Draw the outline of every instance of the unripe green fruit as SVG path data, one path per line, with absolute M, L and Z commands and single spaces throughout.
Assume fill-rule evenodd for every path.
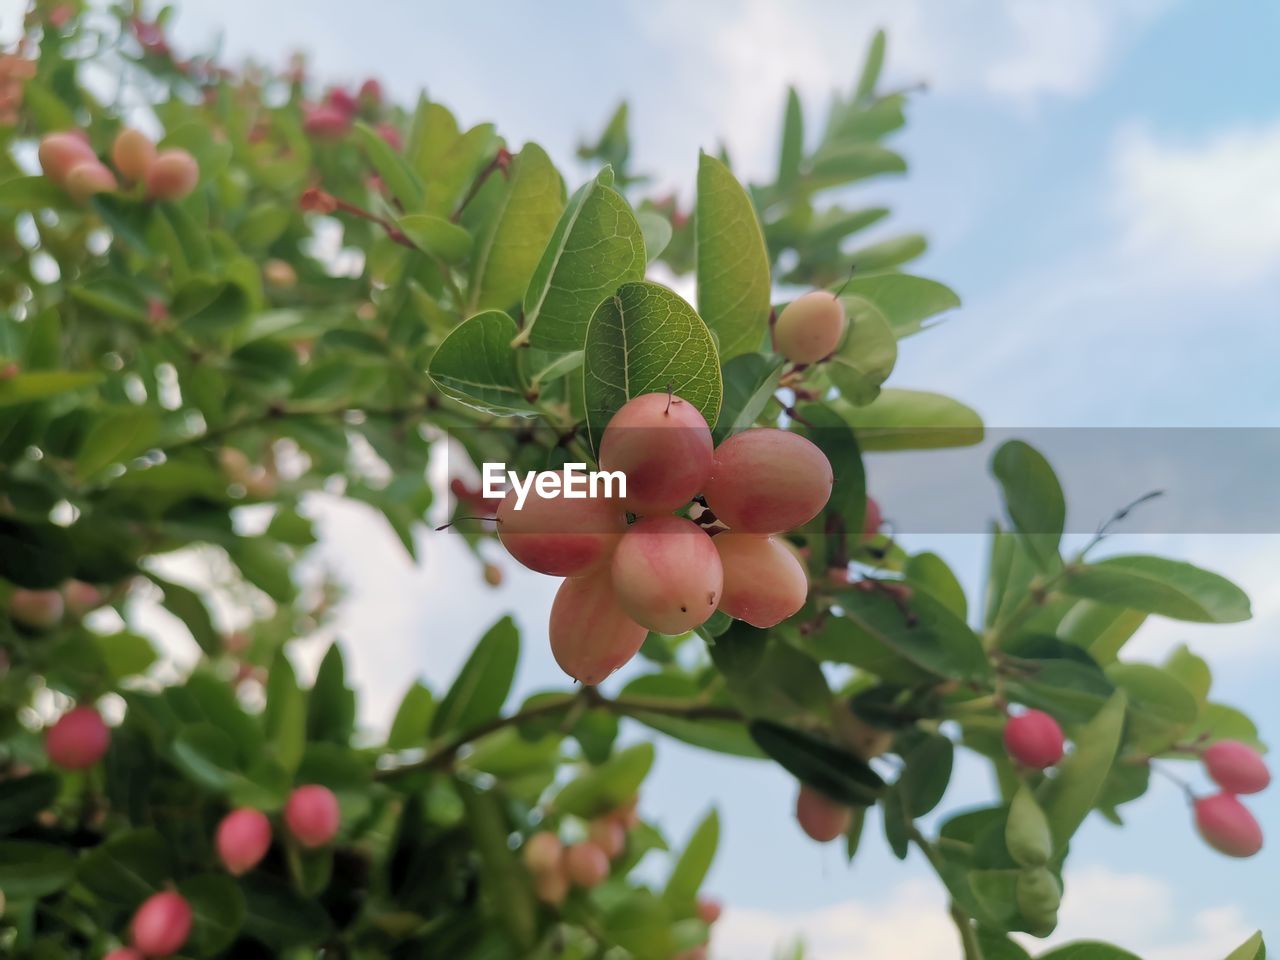
M 588 889 L 595 887 L 608 878 L 610 870 L 609 860 L 605 852 L 597 845 L 589 840 L 569 846 L 565 855 L 565 866 L 569 879 L 573 885 Z
M 702 489 L 709 509 L 735 533 L 773 534 L 796 529 L 821 512 L 830 497 L 834 479 L 830 463 L 819 448 L 799 434 L 772 428 L 758 428 L 741 432 L 726 440 L 716 449 L 711 474 Z
M 723 568 L 723 587 L 719 609 L 731 617 L 761 628 L 771 627 L 792 616 L 802 608 L 807 598 L 808 578 L 798 559 L 782 542 L 772 537 L 728 532 L 717 534 L 712 540 Z
M 39 163 L 46 178 L 60 186 L 64 186 L 68 174 L 73 167 L 87 161 L 97 161 L 97 156 L 85 139 L 76 132 L 61 132 L 48 135 L 42 138 L 38 150 Z
M 545 497 L 538 496 L 535 484 L 529 491 L 522 509 L 516 510 L 517 495 L 513 489 L 504 498 L 496 512 L 498 537 L 514 559 L 534 571 L 555 576 L 580 576 L 600 565 L 610 556 L 626 526 L 626 518 L 618 502 L 599 498 L 571 499 L 563 496 Z
M 1047 936 L 1056 926 L 1062 891 L 1056 876 L 1047 868 L 1042 866 L 1025 869 L 1018 875 L 1015 886 L 1015 894 L 1018 907 L 1032 934 L 1039 937 Z
M 602 470 L 623 472 L 627 477 L 625 505 L 628 511 L 641 516 L 670 512 L 684 506 L 700 490 L 710 471 L 713 454 L 713 441 L 707 423 L 696 407 L 679 397 L 664 393 L 652 393 L 635 397 L 622 406 L 611 419 L 601 438 L 599 462 Z
M 1008 852 L 1015 862 L 1024 867 L 1041 867 L 1048 863 L 1053 851 L 1053 844 L 1050 826 L 1046 816 L 1028 787 L 1022 786 L 1015 795 L 1011 804 L 1007 822 L 1005 836 Z
M 550 831 L 541 831 L 530 837 L 525 843 L 522 849 L 522 857 L 527 868 L 533 875 L 542 875 L 560 870 L 563 864 L 564 848 L 558 836 Z
M 160 151 L 151 163 L 146 176 L 147 193 L 152 199 L 168 201 L 181 200 L 192 193 L 199 181 L 199 167 L 194 157 L 185 150 L 178 148 Z
M 192 928 L 193 916 L 191 908 L 185 898 L 174 892 L 166 891 L 153 895 L 144 902 L 134 915 L 131 925 L 131 938 L 133 946 L 147 957 L 166 957 L 178 952 L 187 942 Z
M 723 583 L 721 561 L 711 538 L 691 520 L 669 515 L 648 517 L 635 522 L 621 538 L 612 561 L 613 583 L 619 604 L 634 621 L 655 632 L 670 635 L 682 634 L 705 622 L 715 610 L 720 600 Z
M 118 133 L 113 143 L 111 153 L 112 162 L 119 173 L 128 180 L 134 182 L 144 182 L 157 153 L 155 145 L 147 135 L 137 129 L 125 128 Z
M 65 602 L 61 593 L 56 590 L 33 590 L 18 588 L 11 594 L 9 602 L 9 613 L 12 620 L 19 625 L 35 631 L 46 631 L 57 627 L 62 621 L 65 609 Z
M 557 592 L 550 615 L 549 632 L 551 650 L 558 664 L 568 675 L 584 685 L 597 685 L 633 657 L 645 640 L 648 631 L 629 617 L 619 604 L 615 594 L 610 568 L 605 567 L 586 575 L 565 579 Z
M 831 799 L 820 792 L 806 785 L 802 785 L 797 797 L 796 808 L 796 818 L 803 831 L 813 840 L 824 843 L 829 842 L 848 832 L 852 824 L 852 812 L 850 808 Z
M 774 329 L 774 348 L 791 362 L 803 364 L 814 363 L 832 354 L 840 344 L 848 325 L 847 315 L 841 300 L 828 291 L 814 291 L 800 297 L 786 306 L 777 319 Z
M 84 204 L 93 196 L 99 193 L 114 191 L 119 187 L 114 175 L 107 167 L 96 159 L 81 162 L 72 167 L 65 177 L 64 188 L 76 203 Z

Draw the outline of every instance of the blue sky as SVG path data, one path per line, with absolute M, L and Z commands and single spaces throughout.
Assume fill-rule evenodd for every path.
M 352 83 L 374 74 L 405 100 L 423 86 L 470 123 L 493 119 L 512 142 L 535 138 L 577 176 L 571 149 L 602 124 L 620 96 L 630 99 L 639 164 L 689 199 L 697 149 L 725 139 L 741 172 L 765 173 L 772 165 L 785 84 L 799 85 L 813 129 L 831 89 L 850 84 L 871 29 L 890 29 L 889 78 L 930 83 L 896 144 L 912 163 L 909 177 L 863 191 L 896 207 L 895 226 L 928 232 L 934 245 L 918 269 L 957 288 L 966 308 L 937 330 L 906 343 L 894 383 L 946 391 L 972 404 L 996 426 L 1280 426 L 1280 129 L 1280 6 L 1256 0 L 1208 4 L 1191 0 L 867 0 L 861 3 L 655 0 L 605 5 L 576 0 L 448 5 L 395 0 L 224 0 L 176 3 L 178 47 L 193 50 L 221 32 L 227 52 L 282 62 L 285 49 L 307 48 L 317 75 Z M 790 820 L 794 785 L 768 766 L 711 757 L 664 742 L 643 809 L 679 838 L 713 802 L 721 808 L 726 838 L 709 886 L 729 903 L 714 955 L 729 960 L 763 960 L 776 940 L 803 932 L 820 960 L 953 956 L 957 953 L 936 886 L 918 861 L 899 864 L 885 852 L 874 824 L 852 870 L 837 852 L 807 843 Z M 385 720 L 411 672 L 445 684 L 480 630 L 504 611 L 517 610 L 526 635 L 522 689 L 559 681 L 542 641 L 553 583 L 509 566 L 504 588 L 485 592 L 457 544 L 444 535 L 424 536 L 422 566 L 413 569 L 377 522 L 355 507 L 323 505 L 324 557 L 351 585 L 340 626 L 373 723 Z M 1160 785 L 1134 809 L 1126 832 L 1090 822 L 1074 853 L 1063 926 L 1068 934 L 1113 937 L 1153 960 L 1212 960 L 1273 916 L 1280 861 L 1271 851 L 1244 865 L 1223 860 L 1196 841 L 1178 792 Z M 1118 538 L 1117 548 L 1169 552 L 1233 574 L 1252 592 L 1258 616 L 1250 625 L 1210 629 L 1151 623 L 1135 644 L 1153 657 L 1184 640 L 1211 661 L 1221 697 L 1247 706 L 1267 733 L 1280 727 L 1277 699 L 1280 536 Z M 978 537 L 911 537 L 948 557 L 976 594 L 985 548 Z M 988 795 L 981 771 L 965 766 L 944 803 L 949 809 Z M 1265 827 L 1280 837 L 1280 806 L 1271 795 L 1254 804 Z M 15 5 L 0 0 L 0 25 Z

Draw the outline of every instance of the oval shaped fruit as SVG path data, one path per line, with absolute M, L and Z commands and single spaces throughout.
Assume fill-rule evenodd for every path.
M 710 926 L 716 923 L 722 914 L 722 904 L 716 899 L 705 897 L 699 897 L 696 902 L 696 911 L 699 918 L 706 924 Z
M 1030 932 L 1037 936 L 1047 936 L 1056 927 L 1062 892 L 1056 876 L 1048 868 L 1041 866 L 1025 869 L 1020 872 L 1015 883 L 1015 895 L 1019 911 L 1027 923 Z
M 602 849 L 610 860 L 616 859 L 623 853 L 626 843 L 626 830 L 616 817 L 604 816 L 591 821 L 588 830 L 588 839 Z
M 1196 800 L 1194 807 L 1197 829 L 1206 843 L 1219 852 L 1232 857 L 1247 858 L 1257 854 L 1263 846 L 1263 835 L 1259 823 L 1236 796 L 1225 792 Z
M 559 870 L 562 866 L 564 849 L 559 837 L 550 831 L 541 831 L 531 836 L 525 843 L 522 849 L 522 857 L 526 866 L 531 873 L 538 875 Z
M 199 167 L 194 157 L 187 151 L 179 148 L 160 150 L 149 167 L 146 179 L 147 193 L 152 199 L 168 201 L 181 200 L 193 192 L 199 182 Z
M 629 617 L 616 600 L 610 568 L 605 567 L 585 576 L 565 579 L 557 592 L 550 615 L 549 632 L 551 650 L 559 666 L 572 678 L 586 685 L 597 685 L 633 657 L 645 640 L 648 631 Z
M 850 808 L 831 799 L 822 793 L 806 785 L 801 785 L 796 802 L 796 818 L 803 831 L 812 839 L 819 842 L 829 842 L 846 833 L 850 829 L 852 822 L 852 812 Z
M 694 405 L 677 396 L 664 393 L 651 393 L 635 397 L 621 407 L 607 425 L 600 442 L 599 459 L 602 470 L 620 471 L 626 475 L 625 509 L 640 516 L 671 512 L 688 503 L 699 491 L 710 473 L 714 449 L 710 430 L 702 415 Z
M 81 163 L 91 161 L 97 162 L 98 158 L 91 147 L 79 132 L 60 132 L 47 135 L 41 139 L 38 149 L 38 157 L 41 169 L 46 178 L 60 186 L 64 185 L 67 176 L 72 168 Z
M 234 876 L 239 876 L 251 870 L 259 864 L 270 848 L 272 836 L 270 821 L 261 811 L 250 808 L 242 808 L 233 811 L 225 816 L 220 823 L 216 832 L 215 843 L 219 857 L 225 868 Z
M 878 534 L 883 523 L 883 517 L 880 506 L 876 500 L 868 496 L 866 500 L 862 533 L 864 539 L 873 537 Z
M 788 304 L 778 316 L 773 333 L 775 349 L 790 361 L 801 364 L 815 363 L 829 356 L 838 348 L 848 326 L 847 314 L 841 300 L 829 291 L 819 290 L 805 294 Z
M 761 628 L 772 627 L 795 614 L 804 606 L 808 591 L 808 579 L 803 567 L 795 555 L 781 542 L 772 537 L 729 532 L 717 534 L 712 540 L 721 562 L 723 573 L 723 586 L 719 609 L 731 617 Z
M 9 599 L 9 615 L 16 624 L 32 630 L 42 631 L 54 629 L 62 620 L 65 610 L 65 600 L 58 590 L 34 590 L 19 588 L 14 590 Z
M 352 119 L 350 114 L 329 104 L 320 104 L 304 111 L 304 129 L 307 134 L 319 140 L 338 140 L 345 136 L 351 127 Z
M 1030 789 L 1024 785 L 1017 792 L 1012 800 L 1006 824 L 1005 837 L 1008 852 L 1015 862 L 1022 866 L 1039 867 L 1047 864 L 1053 852 L 1051 829 L 1046 816 Z
M 605 852 L 596 843 L 585 841 L 573 845 L 568 848 L 565 855 L 565 866 L 568 877 L 573 885 L 584 888 L 593 888 L 608 878 L 610 870 L 609 860 Z
M 72 167 L 65 177 L 64 186 L 67 193 L 78 203 L 84 204 L 93 196 L 99 193 L 114 191 L 119 186 L 112 171 L 96 159 L 81 162 Z
M 696 524 L 684 518 L 668 515 L 647 517 L 637 521 L 623 534 L 612 559 L 613 582 L 619 604 L 634 621 L 655 632 L 670 635 L 682 634 L 705 622 L 719 605 L 723 583 L 721 561 L 711 538 Z
M 111 153 L 112 161 L 117 171 L 128 180 L 135 182 L 144 182 L 157 153 L 155 143 L 141 130 L 126 128 L 120 131 L 113 142 Z
M 1225 740 L 1213 744 L 1204 751 L 1202 758 L 1209 776 L 1227 792 L 1235 794 L 1253 794 L 1263 791 L 1270 784 L 1271 776 L 1263 758 L 1255 749 L 1239 741 Z
M 178 952 L 185 944 L 190 934 L 193 920 L 192 910 L 186 899 L 176 892 L 164 891 L 153 895 L 143 902 L 134 915 L 131 925 L 131 942 L 136 949 L 148 957 L 166 957 Z
M 93 766 L 104 756 L 110 744 L 110 732 L 97 710 L 89 706 L 79 706 L 68 711 L 46 730 L 44 739 L 45 751 L 51 763 L 66 770 L 82 770 Z
M 337 834 L 340 822 L 340 813 L 336 796 L 327 788 L 320 785 L 304 785 L 294 789 L 288 798 L 284 811 L 285 823 L 293 837 L 305 848 L 317 848 L 328 844 Z
M 569 880 L 566 870 L 562 867 L 543 873 L 534 875 L 534 892 L 538 900 L 552 906 L 559 906 L 566 898 L 569 891 Z
M 535 572 L 556 576 L 580 576 L 598 566 L 611 555 L 626 527 L 625 515 L 617 501 L 604 498 L 571 499 L 563 496 L 543 497 L 538 494 L 535 483 L 530 488 L 522 507 L 516 510 L 517 496 L 514 490 L 508 492 L 496 510 L 498 538 L 514 559 Z
M 1036 710 L 1030 710 L 1010 718 L 1005 726 L 1003 737 L 1006 749 L 1013 760 L 1024 766 L 1035 769 L 1045 769 L 1059 763 L 1064 753 L 1065 739 L 1061 728 L 1055 719 L 1046 713 Z
M 74 617 L 81 618 L 93 610 L 106 604 L 107 598 L 103 591 L 94 585 L 80 580 L 73 579 L 63 583 L 62 592 L 66 610 Z
M 819 513 L 829 500 L 834 479 L 830 463 L 818 447 L 797 434 L 775 428 L 757 428 L 733 435 L 716 449 L 710 476 L 702 488 L 710 510 L 735 532 L 763 534 L 779 533 L 800 527 Z

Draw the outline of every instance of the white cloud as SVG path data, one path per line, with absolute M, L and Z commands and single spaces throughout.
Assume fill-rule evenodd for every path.
M 1189 274 L 1206 283 L 1225 285 L 1275 276 L 1280 265 L 1280 123 L 1225 130 L 1205 140 L 1181 143 L 1160 139 L 1142 127 L 1128 128 L 1118 136 L 1112 154 L 1111 204 L 1122 230 L 1123 252 L 1128 260 L 1147 263 L 1163 277 Z
M 905 958 L 945 959 L 960 956 L 956 932 L 947 916 L 945 898 L 939 884 L 913 879 L 895 886 L 885 897 L 872 901 L 849 901 L 814 910 L 788 913 L 727 908 L 714 936 L 713 956 L 720 960 L 772 960 L 780 948 L 801 939 L 807 947 L 806 960 L 901 960 Z M 1100 939 L 1114 942 L 1149 960 L 1197 960 L 1227 953 L 1252 933 L 1237 908 L 1216 906 L 1180 913 L 1171 887 L 1163 879 L 1142 874 L 1119 873 L 1098 865 L 1070 872 L 1058 930 L 1047 944 L 1058 944 L 1079 939 Z

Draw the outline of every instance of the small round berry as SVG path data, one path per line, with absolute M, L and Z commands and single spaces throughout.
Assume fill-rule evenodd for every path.
M 626 843 L 626 831 L 621 823 L 615 818 L 608 816 L 604 816 L 591 821 L 588 832 L 588 838 L 603 850 L 610 860 L 615 860 L 623 853 Z
M 1203 760 L 1208 774 L 1224 791 L 1235 794 L 1254 794 L 1265 790 L 1271 781 L 1271 775 L 1262 757 L 1255 749 L 1239 741 L 1225 740 L 1213 744 L 1204 751 Z
M 838 348 L 848 326 L 847 314 L 840 299 L 828 291 L 819 290 L 810 292 L 789 303 L 778 317 L 773 331 L 775 349 L 793 363 L 808 364 L 817 362 L 829 356 Z
M 302 847 L 315 848 L 324 846 L 331 842 L 338 832 L 340 821 L 340 812 L 336 797 L 328 788 L 318 785 L 304 785 L 294 789 L 287 800 L 284 812 L 285 823 L 291 834 Z
M 1258 853 L 1263 845 L 1263 836 L 1259 823 L 1235 795 L 1227 793 L 1221 793 L 1198 799 L 1195 803 L 1195 817 L 1197 828 L 1203 839 L 1214 849 L 1228 856 L 1239 858 L 1248 858 Z
M 149 167 L 146 179 L 148 195 L 153 199 L 165 201 L 177 201 L 185 198 L 194 191 L 199 181 L 199 166 L 194 157 L 186 150 L 175 148 L 160 151 Z
M 718 900 L 705 897 L 699 897 L 696 903 L 696 907 L 698 916 L 706 925 L 712 925 L 716 923 L 722 914 L 722 904 Z
M 525 864 L 531 873 L 538 875 L 550 873 L 561 869 L 564 858 L 564 847 L 557 835 L 549 831 L 541 831 L 531 836 L 525 843 L 522 849 L 522 856 Z
M 144 182 L 157 153 L 155 145 L 147 135 L 137 129 L 125 128 L 118 133 L 112 145 L 111 156 L 116 170 L 126 179 L 133 182 Z
M 97 710 L 89 706 L 80 706 L 70 710 L 59 718 L 45 733 L 45 751 L 51 763 L 66 770 L 82 770 L 91 767 L 100 761 L 107 751 L 110 743 L 110 732 Z
M 1023 766 L 1035 769 L 1046 769 L 1058 763 L 1063 758 L 1065 741 L 1062 729 L 1054 718 L 1046 713 L 1036 710 L 1030 710 L 1010 718 L 1006 724 L 1003 737 L 1006 749 L 1012 759 Z
M 72 167 L 66 176 L 64 186 L 68 194 L 78 203 L 86 203 L 93 196 L 99 193 L 114 191 L 119 187 L 117 181 L 112 171 L 99 161 L 95 159 L 83 161 Z
M 574 844 L 568 848 L 565 855 L 565 866 L 570 881 L 576 886 L 584 888 L 593 888 L 606 880 L 610 872 L 609 859 L 603 850 L 594 843 L 587 841 Z
M 822 793 L 806 785 L 802 785 L 797 797 L 796 808 L 796 818 L 803 831 L 813 840 L 824 843 L 829 842 L 848 832 L 852 823 L 852 812 L 850 808 L 831 799 Z
M 829 460 L 816 445 L 795 433 L 773 428 L 755 428 L 737 434 L 724 441 L 716 450 L 710 475 L 702 489 L 709 509 L 735 533 L 775 534 L 796 529 L 820 513 L 830 498 L 834 477 Z
M 712 435 L 705 419 L 694 405 L 675 395 L 664 393 L 649 393 L 632 398 L 613 415 L 600 440 L 599 459 L 602 470 L 622 472 L 626 477 L 625 509 L 640 516 L 668 513 L 685 505 L 698 493 L 710 473 L 713 454 Z
M 240 808 L 226 815 L 218 826 L 215 841 L 219 858 L 227 870 L 234 876 L 244 875 L 258 865 L 269 850 L 272 838 L 272 832 L 269 820 L 261 811 L 250 808 Z
M 38 159 L 45 177 L 60 186 L 64 185 L 68 174 L 73 167 L 86 161 L 97 161 L 97 156 L 80 131 L 72 131 L 49 134 L 41 139 L 38 150 Z
M 14 623 L 31 630 L 46 631 L 57 627 L 62 621 L 65 610 L 65 600 L 58 590 L 33 590 L 18 588 L 11 594 L 9 602 L 9 614 Z
M 165 891 L 153 895 L 142 904 L 134 915 L 131 925 L 131 940 L 134 947 L 147 957 L 166 957 L 178 952 L 187 942 L 192 928 L 193 914 L 190 906 L 186 899 L 176 892 Z

